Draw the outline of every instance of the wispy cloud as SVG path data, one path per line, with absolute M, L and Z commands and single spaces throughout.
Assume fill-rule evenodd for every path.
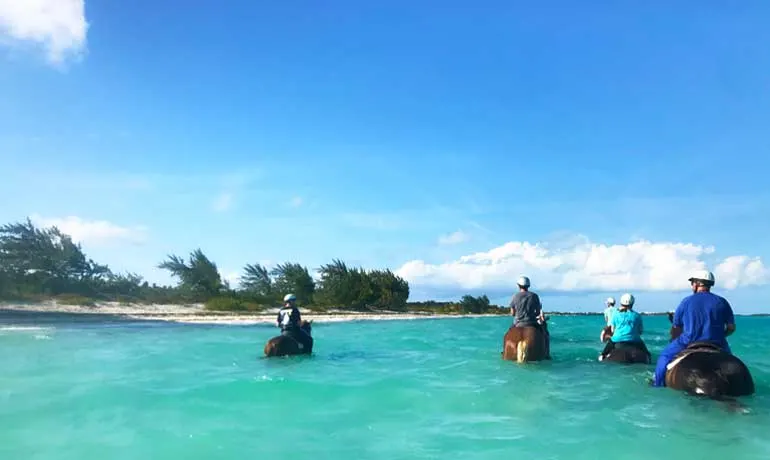
M 341 217 L 344 222 L 350 226 L 363 229 L 378 230 L 397 230 L 403 228 L 406 222 L 405 215 L 393 213 L 344 213 Z
M 148 230 L 145 226 L 123 226 L 104 220 L 87 220 L 76 216 L 58 217 L 44 217 L 34 213 L 30 218 L 33 223 L 42 227 L 50 227 L 55 226 L 64 233 L 70 236 L 74 242 L 102 245 L 112 243 L 121 243 L 142 244 L 147 240 Z
M 710 268 L 704 259 L 715 253 L 715 248 L 688 243 L 637 241 L 632 243 L 610 245 L 590 242 L 586 237 L 576 237 L 569 243 L 565 240 L 551 246 L 548 242 L 531 243 L 524 241 L 513 241 L 487 251 L 468 255 L 446 263 L 430 264 L 420 260 L 408 261 L 396 271 L 415 286 L 443 289 L 512 289 L 516 278 L 522 274 L 529 275 L 537 289 L 569 292 L 613 290 L 624 289 L 667 291 L 688 289 L 687 279 L 692 270 Z M 721 289 L 770 284 L 770 271 L 758 257 L 736 255 L 713 261 L 711 268 Z
M 289 205 L 291 207 L 296 208 L 300 207 L 304 203 L 304 199 L 299 196 L 295 196 L 297 197 L 294 197 L 290 200 Z
M 439 237 L 438 242 L 439 245 L 454 245 L 462 243 L 467 241 L 471 238 L 468 234 L 460 230 L 454 232 L 447 235 L 443 235 Z
M 35 43 L 44 47 L 47 59 L 52 65 L 60 66 L 69 57 L 79 58 L 85 50 L 88 25 L 85 15 L 85 7 L 84 0 L 0 0 L 0 43 L 15 44 L 30 42 Z
M 233 205 L 234 198 L 232 194 L 228 192 L 225 192 L 220 194 L 213 200 L 211 205 L 213 211 L 218 212 L 224 212 L 230 209 Z

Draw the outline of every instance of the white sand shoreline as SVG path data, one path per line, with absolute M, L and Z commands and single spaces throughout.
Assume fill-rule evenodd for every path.
M 0 303 L 0 325 L 5 318 L 23 315 L 28 318 L 26 322 L 33 322 L 37 314 L 43 322 L 45 316 L 66 315 L 71 321 L 86 320 L 91 321 L 103 318 L 119 318 L 125 321 L 158 321 L 193 324 L 227 324 L 238 325 L 261 324 L 274 324 L 276 320 L 277 308 L 253 313 L 216 312 L 205 310 L 202 304 L 181 305 L 177 304 L 123 304 L 112 302 L 100 303 L 95 306 L 64 305 L 51 301 L 42 303 L 29 304 L 13 303 Z M 506 316 L 487 314 L 476 315 L 468 314 L 441 314 L 412 312 L 408 313 L 388 312 L 359 313 L 339 310 L 331 310 L 326 313 L 314 312 L 300 308 L 303 318 L 314 322 L 323 323 L 363 321 L 410 320 L 486 317 Z

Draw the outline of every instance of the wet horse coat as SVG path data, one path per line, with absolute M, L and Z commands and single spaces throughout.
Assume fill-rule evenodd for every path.
M 666 386 L 673 389 L 683 391 L 695 395 L 700 395 L 715 399 L 722 399 L 726 398 L 752 395 L 755 391 L 755 386 L 751 373 L 745 364 L 735 355 L 725 352 L 717 345 L 707 342 L 695 342 L 690 344 L 668 364 L 665 377 Z M 671 332 L 671 340 L 675 339 L 673 326 Z
M 312 321 L 303 321 L 300 327 L 308 334 L 310 345 L 309 347 L 304 348 L 300 342 L 289 335 L 283 334 L 274 337 L 268 340 L 264 348 L 264 353 L 266 357 L 271 357 L 295 355 L 312 354 L 313 345 L 312 330 Z
M 520 363 L 549 359 L 549 339 L 546 335 L 546 333 L 541 327 L 535 326 L 517 327 L 513 324 L 506 333 L 503 340 L 503 347 L 502 358 Z
M 606 361 L 624 363 L 628 364 L 639 363 L 649 364 L 651 362 L 651 358 L 640 345 L 630 342 L 619 342 L 615 344 L 613 349 L 607 353 L 601 361 Z M 607 325 L 602 331 L 601 337 L 602 341 L 611 340 L 611 328 Z

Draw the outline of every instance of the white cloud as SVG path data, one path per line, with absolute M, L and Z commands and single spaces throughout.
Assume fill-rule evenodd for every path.
M 726 257 L 714 270 L 714 274 L 717 281 L 722 280 L 721 283 L 725 289 L 734 289 L 741 286 L 758 285 L 767 283 L 770 278 L 770 269 L 764 266 L 759 257 L 750 257 L 743 255 Z
M 223 193 L 216 197 L 212 203 L 212 209 L 217 212 L 223 212 L 228 210 L 232 207 L 233 203 L 233 195 L 230 193 Z
M 75 216 L 69 216 L 61 218 L 46 218 L 36 214 L 30 216 L 30 220 L 37 225 L 44 227 L 49 227 L 56 226 L 61 232 L 70 236 L 74 242 L 79 243 L 102 244 L 113 242 L 124 242 L 140 244 L 146 240 L 147 228 L 142 226 L 124 227 L 107 221 L 99 220 L 85 220 Z
M 301 206 L 304 202 L 303 198 L 298 196 L 293 198 L 292 199 L 289 203 L 290 206 L 296 208 Z
M 84 0 L 0 0 L 0 42 L 14 41 L 19 42 L 33 42 L 41 45 L 45 48 L 48 61 L 56 65 L 62 64 L 68 55 L 79 56 L 85 48 L 88 25 L 85 16 L 85 9 Z
M 565 244 L 533 243 L 513 241 L 487 251 L 464 256 L 458 260 L 439 264 L 430 264 L 420 260 L 409 261 L 398 269 L 397 273 L 416 286 L 439 288 L 483 289 L 513 289 L 518 275 L 525 274 L 530 277 L 535 289 L 560 291 L 671 290 L 689 289 L 688 276 L 695 269 L 709 269 L 703 257 L 714 253 L 714 248 L 684 243 L 637 241 L 632 243 L 611 245 L 592 243 L 582 236 Z M 713 268 L 719 288 L 725 289 L 770 283 L 770 272 L 760 259 L 740 255 L 725 258 Z
M 441 245 L 454 245 L 459 244 L 465 242 L 469 240 L 469 235 L 462 231 L 459 230 L 447 235 L 443 235 L 439 237 L 438 242 Z

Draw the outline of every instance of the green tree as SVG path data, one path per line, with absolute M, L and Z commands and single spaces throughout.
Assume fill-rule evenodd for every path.
M 371 270 L 368 275 L 371 280 L 374 287 L 374 303 L 378 308 L 396 311 L 405 311 L 410 291 L 408 282 L 402 278 L 396 275 L 391 270 L 388 269 L 384 270 Z
M 409 292 L 408 283 L 388 270 L 375 270 L 367 271 L 362 268 L 350 268 L 343 261 L 335 259 L 332 263 L 321 266 L 318 270 L 321 276 L 318 300 L 328 306 L 335 306 L 341 308 L 362 309 L 374 307 L 383 309 L 398 310 L 405 310 Z
M 274 297 L 273 281 L 270 276 L 270 272 L 265 267 L 260 264 L 249 264 L 244 267 L 244 275 L 241 279 L 241 288 L 245 291 L 259 297 L 268 298 Z
M 478 314 L 482 313 L 486 311 L 490 308 L 490 302 L 487 296 L 485 294 L 479 297 L 475 297 L 468 295 L 464 295 L 461 300 L 460 304 L 463 312 L 467 313 Z
M 289 293 L 294 293 L 299 303 L 306 305 L 312 303 L 315 291 L 315 283 L 307 268 L 297 263 L 286 262 L 278 265 L 270 272 L 274 278 L 273 285 L 273 292 L 279 297 Z
M 343 261 L 335 259 L 331 263 L 323 265 L 318 269 L 320 276 L 318 301 L 328 306 L 334 306 L 343 308 L 350 307 L 354 304 L 358 294 L 353 282 L 353 276 L 351 271 Z
M 207 257 L 204 254 L 200 249 L 197 249 L 190 254 L 189 263 L 185 263 L 184 259 L 175 255 L 169 255 L 167 260 L 158 265 L 158 268 L 164 269 L 168 271 L 180 281 L 180 287 L 192 293 L 196 300 L 206 300 L 220 293 L 225 287 L 216 264 Z
M 63 234 L 56 226 L 40 230 L 28 219 L 23 223 L 6 224 L 0 228 L 0 266 L 7 284 L 15 284 L 17 293 L 34 292 L 53 294 L 66 293 L 88 293 L 107 279 L 111 275 L 108 266 L 98 264 L 85 256 L 80 245 L 74 243 L 69 235 Z
M 140 275 L 132 273 L 127 273 L 125 274 L 110 274 L 106 284 L 106 290 L 117 297 L 119 296 L 123 297 L 140 298 L 147 289 L 148 288 L 147 283 Z

